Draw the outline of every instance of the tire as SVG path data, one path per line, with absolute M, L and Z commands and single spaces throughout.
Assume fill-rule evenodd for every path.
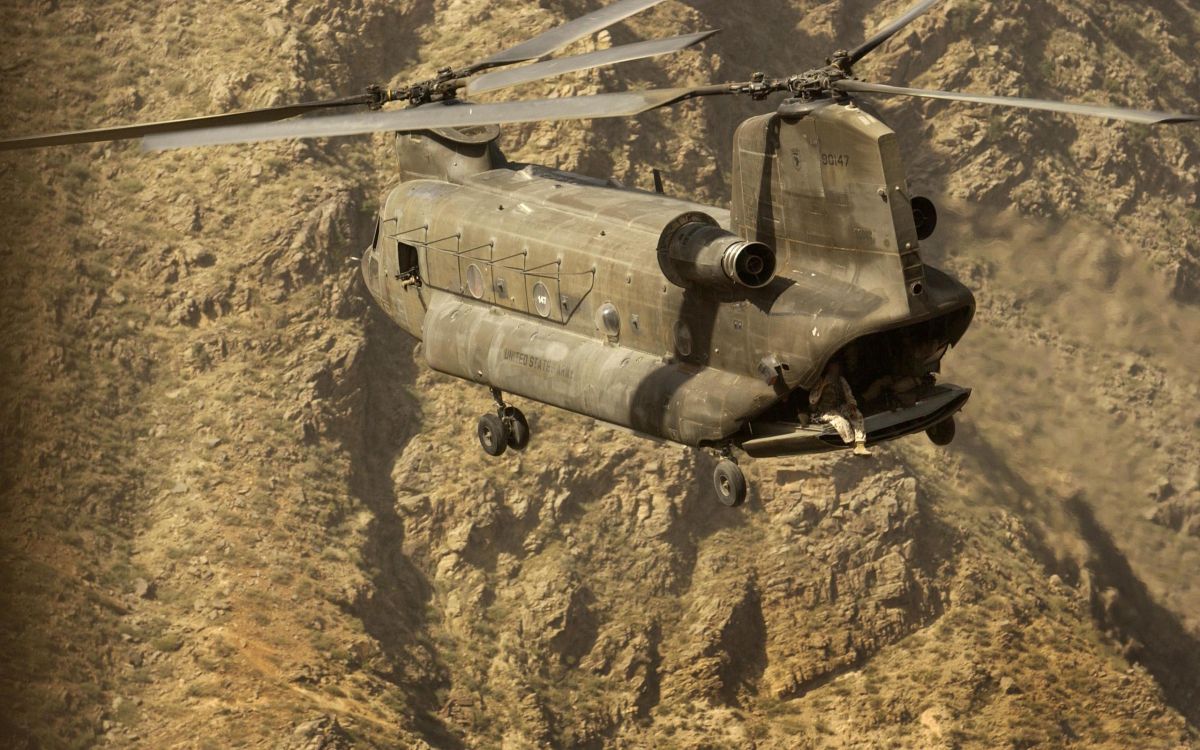
M 499 416 L 492 414 L 485 414 L 479 420 L 477 428 L 478 439 L 485 453 L 491 456 L 499 456 L 504 453 L 508 446 L 509 435 L 504 423 Z
M 523 413 L 515 407 L 509 407 L 506 422 L 508 431 L 507 438 L 507 445 L 517 451 L 523 450 L 528 446 L 531 435 L 529 424 Z
M 926 429 L 926 435 L 935 445 L 944 447 L 950 445 L 954 439 L 956 432 L 956 425 L 953 417 L 949 417 Z
M 718 501 L 728 507 L 737 507 L 744 503 L 747 495 L 747 482 L 741 469 L 732 461 L 727 458 L 718 463 L 714 470 L 713 477 L 714 487 Z

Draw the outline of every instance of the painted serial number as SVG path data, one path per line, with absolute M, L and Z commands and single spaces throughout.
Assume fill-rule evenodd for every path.
M 827 166 L 848 167 L 850 163 L 850 159 L 849 155 L 845 154 L 821 153 L 821 160 L 822 166 Z

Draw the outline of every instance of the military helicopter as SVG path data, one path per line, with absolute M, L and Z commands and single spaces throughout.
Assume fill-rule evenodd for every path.
M 810 418 L 807 396 L 832 361 L 839 363 L 862 408 L 868 440 L 876 443 L 923 431 L 937 444 L 948 445 L 970 389 L 936 381 L 941 359 L 963 337 L 974 315 L 974 297 L 964 285 L 921 260 L 918 246 L 934 232 L 937 212 L 930 200 L 911 194 L 895 135 L 858 95 L 910 96 L 1083 115 L 1147 124 L 1198 122 L 1200 116 L 907 88 L 856 79 L 854 65 L 940 1 L 922 0 L 857 47 L 835 52 L 822 66 L 780 79 L 757 74 L 748 82 L 479 104 L 465 97 L 566 73 L 671 53 L 702 42 L 715 31 L 647 41 L 571 57 L 549 58 L 554 52 L 663 1 L 620 0 L 466 67 L 440 69 L 435 78 L 394 89 L 373 86 L 356 96 L 203 117 L 0 141 L 0 150 L 136 138 L 149 150 L 394 131 L 400 181 L 387 196 L 360 266 L 368 291 L 393 321 L 420 341 L 430 368 L 491 388 L 497 410 L 478 419 L 478 442 L 492 457 L 527 447 L 531 431 L 523 413 L 504 399 L 508 393 L 582 414 L 653 437 L 711 450 L 720 457 L 712 474 L 717 497 L 724 505 L 739 505 L 747 496 L 746 478 L 734 459 L 735 448 L 754 458 L 786 456 L 849 448 L 833 428 Z M 762 101 L 775 93 L 786 96 L 774 109 L 741 122 L 734 135 L 732 201 L 728 210 L 624 186 L 609 180 L 507 161 L 497 145 L 500 124 L 629 116 L 697 97 L 738 94 Z M 367 112 L 296 118 L 315 110 L 366 106 Z M 404 109 L 382 110 L 391 102 L 407 102 Z

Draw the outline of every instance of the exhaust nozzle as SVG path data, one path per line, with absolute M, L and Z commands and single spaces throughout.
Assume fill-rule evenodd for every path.
M 671 224 L 663 234 L 660 253 L 665 252 L 664 274 L 680 285 L 694 284 L 724 289 L 739 288 L 759 289 L 774 280 L 777 264 L 774 250 L 765 244 L 747 240 L 716 225 L 711 218 L 700 213 L 682 216 Z

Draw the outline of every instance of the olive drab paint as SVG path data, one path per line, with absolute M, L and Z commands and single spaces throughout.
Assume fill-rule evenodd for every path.
M 396 323 L 423 342 L 424 357 L 435 370 L 672 441 L 699 446 L 741 445 L 753 454 L 776 455 L 836 448 L 822 429 L 803 426 L 789 406 L 835 356 L 853 359 L 861 376 L 926 375 L 937 370 L 939 357 L 915 363 L 914 352 L 943 352 L 963 335 L 974 311 L 974 299 L 963 285 L 921 262 L 908 185 L 893 131 L 872 114 L 848 100 L 750 118 L 736 130 L 732 211 L 539 166 L 508 164 L 495 145 L 498 129 L 462 134 L 452 130 L 396 136 L 402 181 L 386 196 L 375 243 L 362 258 L 369 292 Z M 883 439 L 924 429 L 962 407 L 968 391 L 937 385 L 925 404 L 906 415 L 890 415 Z

